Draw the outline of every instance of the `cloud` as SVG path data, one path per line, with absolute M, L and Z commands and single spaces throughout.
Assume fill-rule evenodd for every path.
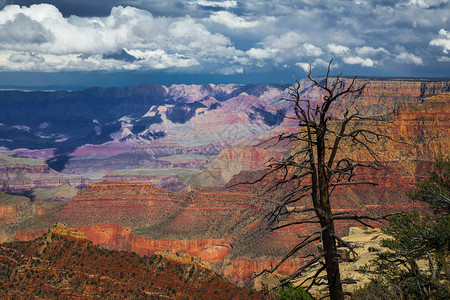
M 278 37 L 272 35 L 265 38 L 260 44 L 261 47 L 249 49 L 246 53 L 250 58 L 261 60 L 266 60 L 270 59 L 279 64 L 290 63 L 294 64 L 298 57 L 317 57 L 323 55 L 324 53 L 321 48 L 309 43 L 305 43 L 305 37 L 297 32 L 289 31 Z
M 429 44 L 435 46 L 439 46 L 443 48 L 443 53 L 447 54 L 450 49 L 450 32 L 442 28 L 442 29 L 439 30 L 439 38 L 431 40 Z
M 425 8 L 436 7 L 449 2 L 447 1 L 449 0 L 410 0 L 409 3 L 409 4 L 416 5 L 422 8 Z
M 396 60 L 400 62 L 405 63 L 419 65 L 423 65 L 423 61 L 422 58 L 419 57 L 410 53 L 405 52 L 399 53 L 401 54 L 396 55 Z
M 212 33 L 204 25 L 189 17 L 169 19 L 162 17 L 154 17 L 150 12 L 130 7 L 114 7 L 109 15 L 105 17 L 84 18 L 73 16 L 66 18 L 52 5 L 42 4 L 28 7 L 8 6 L 0 12 L 0 48 L 4 51 L 24 50 L 38 54 L 45 59 L 43 70 L 93 70 L 154 69 L 200 67 L 211 72 L 222 69 L 221 64 L 243 62 L 243 51 L 234 48 L 229 38 L 219 33 Z M 2 65 L 3 69 L 34 69 L 34 65 L 24 62 L 19 66 L 11 66 L 6 60 Z
M 233 0 L 219 1 L 201 0 L 197 0 L 196 2 L 198 5 L 210 7 L 230 8 L 236 7 L 238 5 L 237 2 L 238 1 Z
M 267 37 L 260 43 L 259 47 L 249 49 L 246 53 L 251 59 L 260 60 L 271 60 L 279 64 L 289 61 L 294 57 L 298 55 L 303 55 L 308 51 L 312 53 L 317 53 L 316 46 L 309 44 L 305 49 L 303 44 L 304 38 L 301 34 L 293 31 L 289 31 L 280 36 L 276 36 L 272 35 Z M 261 61 L 256 63 L 261 65 Z
M 129 62 L 134 62 L 138 59 L 134 56 L 129 54 L 126 50 L 122 49 L 119 53 L 108 54 L 104 54 L 103 57 L 105 59 L 124 60 L 122 61 Z
M 298 48 L 301 46 L 302 42 L 304 42 L 308 39 L 305 36 L 295 31 L 289 31 L 279 36 L 273 35 L 268 36 L 263 40 L 262 45 L 265 48 L 270 48 L 284 50 L 290 50 Z
M 355 50 L 356 54 L 357 54 L 360 56 L 376 56 L 381 54 L 381 55 L 385 54 L 389 55 L 390 53 L 385 48 L 381 47 L 376 48 L 365 46 L 363 47 L 357 47 Z
M 309 67 L 310 67 L 309 63 L 303 62 L 297 62 L 295 65 L 301 68 L 306 72 L 309 72 Z
M 245 53 L 252 58 L 259 60 L 263 60 L 267 59 L 272 58 L 276 55 L 277 52 L 276 49 L 269 49 L 255 48 L 251 48 Z
M 235 66 L 229 66 L 231 67 L 226 67 L 222 69 L 221 69 L 216 73 L 225 75 L 238 74 L 243 74 L 244 72 L 244 71 L 243 67 Z
M 226 26 L 232 29 L 247 29 L 255 27 L 261 24 L 257 21 L 248 21 L 243 18 L 226 11 L 220 11 L 211 15 L 210 19 L 215 22 Z
M 316 46 L 309 43 L 305 43 L 304 45 L 303 43 L 303 48 L 307 56 L 321 56 L 323 53 L 322 49 Z
M 32 64 L 37 64 L 45 62 L 44 58 L 32 53 L 20 52 L 18 53 L 14 53 L 10 55 L 9 60 L 11 62 L 21 64 L 25 63 Z
M 333 56 L 344 72 L 361 73 L 361 68 L 371 74 L 392 70 L 398 76 L 406 69 L 398 68 L 394 71 L 393 63 L 412 64 L 422 67 L 413 70 L 428 70 L 429 75 L 435 61 L 449 64 L 443 57 L 448 56 L 450 39 L 447 26 L 450 13 L 450 2 L 443 0 L 415 0 L 387 1 L 361 0 L 349 6 L 346 0 L 315 1 L 205 0 L 171 1 L 149 0 L 78 0 L 76 7 L 71 0 L 48 0 L 52 4 L 42 4 L 27 6 L 9 5 L 0 10 L 0 63 L 2 70 L 24 69 L 49 71 L 70 70 L 151 70 L 155 69 L 173 72 L 224 73 L 254 70 L 261 72 L 299 65 L 311 60 L 320 68 L 319 59 L 326 62 Z M 41 63 L 29 56 L 30 60 L 14 63 L 9 59 L 16 52 L 18 59 L 23 53 L 45 59 Z
M 310 65 L 311 63 L 311 69 L 313 69 L 316 67 L 328 67 L 329 62 L 319 58 L 319 59 L 312 60 L 310 63 L 302 62 L 297 62 L 295 65 L 301 68 L 306 72 L 309 72 Z M 332 66 L 333 69 L 338 67 L 338 64 L 334 63 Z
M 47 30 L 38 22 L 33 20 L 28 16 L 22 13 L 18 13 L 14 19 L 10 19 L 0 26 L 0 43 L 5 47 L 9 47 L 16 48 L 15 46 L 16 44 L 20 50 L 25 45 L 39 45 L 45 43 L 51 42 L 54 38 L 52 34 Z
M 336 44 L 332 43 L 333 44 L 328 44 L 327 47 L 328 51 L 335 55 L 342 55 L 347 53 L 350 52 L 350 48 L 346 46 Z
M 138 59 L 135 63 L 143 67 L 154 69 L 177 68 L 185 68 L 194 66 L 199 65 L 198 61 L 194 59 L 184 57 L 178 54 L 167 54 L 164 50 L 158 49 L 160 50 L 128 50 L 127 52 L 134 57 Z
M 438 60 L 438 61 L 443 62 L 450 62 L 450 57 L 446 57 L 442 56 L 443 57 L 439 57 Z
M 348 64 L 353 65 L 359 64 L 360 65 L 363 67 L 373 67 L 374 65 L 374 61 L 369 58 L 363 58 L 356 56 L 349 56 L 351 57 L 347 57 L 343 58 L 343 61 Z

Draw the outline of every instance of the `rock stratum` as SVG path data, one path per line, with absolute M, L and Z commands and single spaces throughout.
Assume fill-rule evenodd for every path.
M 46 164 L 44 160 L 29 158 L 25 158 L 19 157 L 16 153 L 8 152 L 0 153 L 0 191 L 9 192 L 26 191 L 40 188 L 47 189 L 54 188 L 66 184 L 74 187 L 78 189 L 85 188 L 90 181 L 80 176 L 66 175 L 58 172 L 52 169 Z
M 31 240 L 43 234 L 56 222 L 64 222 L 84 233 L 92 242 L 105 248 L 135 251 L 140 255 L 151 255 L 159 251 L 168 250 L 202 258 L 215 271 L 235 282 L 249 283 L 254 273 L 273 266 L 296 244 L 299 236 L 316 228 L 312 225 L 291 227 L 272 232 L 267 230 L 265 216 L 282 194 L 260 195 L 267 181 L 252 185 L 236 185 L 259 177 L 264 171 L 263 166 L 268 159 L 282 157 L 293 150 L 294 145 L 280 145 L 269 147 L 261 142 L 281 132 L 296 130 L 296 124 L 286 118 L 280 120 L 269 108 L 284 92 L 281 88 L 258 86 L 244 88 L 240 86 L 209 86 L 220 94 L 205 94 L 206 86 L 179 86 L 172 98 L 147 106 L 134 100 L 133 113 L 126 117 L 124 111 L 115 110 L 108 122 L 118 122 L 120 126 L 111 131 L 107 138 L 88 144 L 81 143 L 67 151 L 62 173 L 72 173 L 87 177 L 93 174 L 107 174 L 103 181 L 90 184 L 68 202 L 39 212 L 39 208 L 56 202 L 46 200 L 36 203 L 25 197 L 6 195 L 7 201 L 1 201 L 0 233 L 2 241 Z M 424 211 L 426 207 L 409 201 L 405 194 L 414 184 L 427 176 L 435 156 L 448 153 L 450 120 L 450 81 L 372 80 L 361 94 L 341 98 L 333 107 L 333 122 L 337 122 L 347 109 L 356 109 L 369 115 L 382 117 L 386 122 L 360 121 L 354 124 L 354 128 L 370 128 L 393 138 L 378 144 L 376 149 L 384 166 L 379 170 L 364 170 L 357 174 L 358 178 L 378 182 L 377 186 L 356 186 L 337 189 L 332 196 L 335 212 L 349 211 L 369 216 L 416 209 Z M 63 158 L 62 149 L 50 150 L 12 149 L 18 156 L 41 157 L 47 155 L 47 163 L 51 166 Z M 363 163 L 372 160 L 364 150 L 344 145 L 342 153 Z M 293 257 L 278 270 L 282 276 L 296 270 L 304 262 L 300 257 Z M 303 97 L 320 102 L 321 92 L 303 81 Z M 345 235 L 353 222 L 339 223 L 338 234 Z M 148 137 L 143 139 L 143 132 L 165 132 Z M 105 95 L 96 90 L 99 104 Z M 290 115 L 289 106 L 281 106 L 285 114 Z M 297 204 L 303 208 L 310 206 L 309 202 Z M 341 88 L 349 81 L 344 81 Z M 140 91 L 144 94 L 145 86 Z

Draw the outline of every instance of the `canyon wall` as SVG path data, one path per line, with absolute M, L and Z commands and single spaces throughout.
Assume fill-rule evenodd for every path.
M 49 167 L 44 160 L 19 157 L 16 153 L 10 152 L 0 152 L 0 191 L 7 192 L 26 191 L 41 188 L 47 189 L 56 187 L 61 185 L 68 184 L 79 189 L 86 187 L 90 181 L 80 176 L 72 176 L 59 173 Z

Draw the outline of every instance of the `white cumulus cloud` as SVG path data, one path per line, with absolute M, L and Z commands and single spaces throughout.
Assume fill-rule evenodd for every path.
M 219 1 L 199 0 L 197 0 L 196 3 L 203 6 L 215 7 L 226 8 L 232 8 L 237 6 L 237 1 L 233 0 Z
M 356 56 L 349 56 L 351 57 L 347 57 L 343 58 L 343 61 L 348 64 L 354 65 L 358 64 L 364 67 L 373 67 L 374 65 L 374 61 L 369 58 L 363 58 Z
M 323 53 L 322 49 L 314 45 L 309 43 L 305 43 L 304 45 L 303 43 L 303 48 L 307 56 L 321 56 Z
M 305 37 L 297 32 L 290 31 L 278 36 L 271 35 L 267 37 L 260 43 L 260 47 L 252 48 L 245 52 L 251 59 L 262 60 L 266 60 L 270 59 L 277 64 L 281 64 L 290 63 L 295 64 L 295 62 L 300 57 L 309 57 L 311 58 L 318 57 L 324 54 L 323 50 L 319 47 L 310 43 L 305 42 Z
M 442 28 L 442 29 L 439 30 L 439 38 L 431 40 L 429 44 L 435 46 L 439 46 L 443 48 L 443 51 L 446 55 L 450 49 L 450 32 Z
M 386 54 L 389 55 L 389 51 L 382 47 L 375 48 L 367 46 L 363 46 L 365 47 L 357 47 L 355 50 L 356 54 L 357 54 L 360 56 L 374 56 L 382 54 Z
M 423 65 L 423 59 L 413 54 L 405 52 L 402 52 L 396 56 L 397 61 L 404 63 L 406 63 L 418 65 Z
M 229 12 L 225 11 L 221 11 L 213 14 L 210 18 L 213 21 L 219 24 L 221 24 L 233 29 L 247 29 L 255 27 L 260 25 L 260 22 L 256 21 L 248 21 L 242 17 L 237 16 Z
M 278 68 L 304 67 L 309 60 L 323 72 L 323 67 L 319 60 L 327 62 L 333 57 L 336 64 L 340 64 L 344 73 L 352 72 L 361 73 L 361 68 L 378 67 L 366 73 L 388 76 L 392 73 L 432 71 L 438 61 L 447 65 L 450 48 L 450 34 L 447 28 L 450 14 L 450 2 L 446 0 L 416 0 L 386 1 L 361 0 L 351 6 L 345 0 L 333 0 L 330 5 L 323 5 L 323 1 L 303 1 L 301 5 L 288 0 L 269 1 L 251 0 L 198 0 L 176 1 L 144 0 L 107 1 L 95 0 L 78 2 L 76 10 L 61 3 L 61 11 L 52 4 L 40 4 L 28 6 L 3 5 L 14 1 L 0 1 L 0 70 L 32 70 L 49 71 L 72 70 L 167 70 L 171 72 L 186 72 L 231 74 L 272 71 Z M 396 64 L 411 64 L 422 68 L 398 68 Z M 442 67 L 436 76 L 445 76 L 446 67 Z
M 304 62 L 297 62 L 295 65 L 301 68 L 306 72 L 310 72 L 309 71 L 311 65 L 311 69 L 313 69 L 318 66 L 324 67 L 328 67 L 329 63 L 329 62 L 319 58 L 313 60 L 308 63 Z M 333 69 L 338 67 L 340 66 L 336 63 L 335 62 L 332 66 Z
M 346 46 L 336 44 L 332 43 L 330 44 L 328 44 L 327 47 L 328 51 L 335 55 L 342 55 L 347 53 L 350 52 L 350 48 L 349 48 Z
M 175 18 L 156 17 L 147 11 L 131 7 L 113 7 L 109 16 L 103 17 L 83 17 L 72 16 L 66 19 L 54 5 L 40 4 L 27 7 L 22 7 L 15 5 L 6 6 L 0 13 L 0 52 L 4 52 L 5 59 L 0 62 L 2 70 L 34 70 L 39 62 L 42 70 L 52 71 L 65 70 L 92 70 L 155 69 L 203 67 L 212 72 L 222 68 L 221 64 L 243 62 L 244 53 L 233 46 L 229 38 L 222 34 L 209 31 L 206 26 L 189 17 Z M 133 55 L 137 60 L 122 60 L 120 55 L 125 49 L 128 56 Z M 15 51 L 26 54 L 30 59 L 19 60 L 22 54 L 11 55 Z M 43 61 L 37 61 L 32 58 L 41 57 Z
M 448 0 L 410 0 L 409 3 L 413 5 L 416 5 L 422 8 L 428 8 L 434 6 L 440 5 L 441 4 L 448 3 Z

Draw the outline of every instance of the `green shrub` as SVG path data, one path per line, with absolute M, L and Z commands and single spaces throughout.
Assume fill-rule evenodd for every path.
M 301 287 L 294 287 L 293 283 L 289 283 L 279 291 L 279 299 L 282 300 L 313 300 L 312 296 Z

